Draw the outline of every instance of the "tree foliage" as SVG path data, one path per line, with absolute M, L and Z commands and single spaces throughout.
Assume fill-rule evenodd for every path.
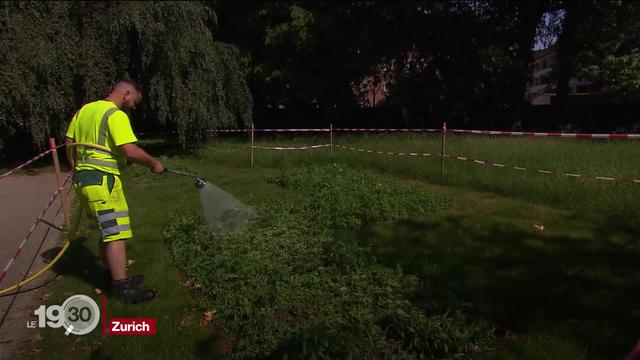
M 252 101 L 245 79 L 246 66 L 235 47 L 214 40 L 212 30 L 217 24 L 216 14 L 199 2 L 5 2 L 0 41 L 0 72 L 4 86 L 0 90 L 0 127 L 3 139 L 25 132 L 31 134 L 34 144 L 42 148 L 45 138 L 51 135 L 61 136 L 74 112 L 84 103 L 105 97 L 110 87 L 120 78 L 132 78 L 141 82 L 145 91 L 145 101 L 133 118 L 134 127 L 170 128 L 177 131 L 179 141 L 184 145 L 196 143 L 206 138 L 206 128 L 245 126 L 251 119 Z
M 425 2 L 418 8 L 412 2 L 406 5 L 407 9 L 396 20 L 402 23 L 407 11 L 415 13 L 402 33 L 413 34 L 409 42 L 405 42 L 403 51 L 395 54 L 396 60 L 405 64 L 396 68 L 398 81 L 392 88 L 390 100 L 398 103 L 419 118 L 434 118 L 438 124 L 446 118 L 449 122 L 469 124 L 472 113 L 479 108 L 505 109 L 513 113 L 513 121 L 518 121 L 524 102 L 525 87 L 532 71 L 532 45 L 535 38 L 537 26 L 548 4 L 544 2 L 522 2 L 476 1 L 436 3 Z M 486 119 L 486 125 L 503 126 L 508 124 L 492 123 L 492 119 Z
M 382 11 L 387 7 L 394 7 L 393 3 L 353 2 L 267 2 L 219 1 L 210 4 L 221 17 L 220 32 L 221 39 L 238 45 L 250 62 L 250 73 L 249 80 L 256 104 L 256 109 L 275 109 L 280 107 L 308 109 L 318 109 L 323 112 L 357 106 L 357 100 L 352 93 L 352 84 L 369 75 L 372 68 L 378 65 L 389 44 L 378 42 L 388 30 L 381 26 Z
M 560 71 L 556 73 L 560 92 L 572 77 L 607 78 L 613 88 L 628 91 L 638 88 L 640 61 L 638 53 L 638 4 L 630 1 L 580 1 L 546 0 L 541 1 L 415 1 L 381 2 L 368 1 L 322 2 L 269 2 L 217 1 L 209 4 L 222 15 L 221 38 L 238 45 L 249 61 L 251 90 L 256 101 L 256 113 L 266 108 L 320 109 L 322 113 L 358 106 L 359 85 L 368 82 L 377 87 L 382 77 L 392 78 L 386 103 L 401 108 L 406 120 L 418 125 L 425 119 L 434 125 L 444 120 L 465 125 L 506 127 L 518 123 L 526 105 L 525 93 L 533 72 L 533 48 L 538 42 L 548 46 L 557 41 L 560 54 Z M 510 114 L 498 122 L 492 114 Z M 478 112 L 486 112 L 487 117 L 477 116 Z
M 582 47 L 575 56 L 576 72 L 577 76 L 595 79 L 604 79 L 613 89 L 626 92 L 640 89 L 640 4 L 636 2 L 610 1 L 612 2 L 593 2 L 588 5 L 589 13 L 582 12 L 583 17 L 578 23 L 579 30 L 577 40 Z
M 430 118 L 436 119 L 451 118 L 465 121 L 475 106 L 487 106 L 517 110 L 522 106 L 527 82 L 531 73 L 532 47 L 540 19 L 550 2 L 459 1 L 455 2 L 413 1 L 409 2 L 280 2 L 276 3 L 226 2 L 214 2 L 214 7 L 231 26 L 224 26 L 222 37 L 239 45 L 250 60 L 252 89 L 255 99 L 266 99 L 264 104 L 256 103 L 257 107 L 293 107 L 300 103 L 313 104 L 322 111 L 358 106 L 356 85 L 380 75 L 380 69 L 393 73 L 393 84 L 390 88 L 389 103 L 401 107 L 411 120 Z
M 386 103 L 402 109 L 406 121 L 450 122 L 467 125 L 504 127 L 517 122 L 525 104 L 524 93 L 532 72 L 532 47 L 538 39 L 549 45 L 557 36 L 561 71 L 557 71 L 558 93 L 563 93 L 570 78 L 576 76 L 608 80 L 612 88 L 630 92 L 640 87 L 639 12 L 637 3 L 619 1 L 613 2 L 548 0 L 544 1 L 520 1 L 302 2 L 243 2 L 239 1 L 189 2 L 78 2 L 3 2 L 4 17 L 0 17 L 0 73 L 5 85 L 0 91 L 0 124 L 5 138 L 28 131 L 39 146 L 49 134 L 61 135 L 71 114 L 84 102 L 102 97 L 117 78 L 131 77 L 142 82 L 147 100 L 135 117 L 134 126 L 162 126 L 177 130 L 178 137 L 183 144 L 205 140 L 207 127 L 243 126 L 249 121 L 254 103 L 256 112 L 284 107 L 301 111 L 318 110 L 324 117 L 359 106 L 357 86 L 370 79 L 379 88 L 381 77 L 391 80 Z M 476 116 L 482 110 L 511 113 L 510 124 Z
M 546 37 L 557 39 L 559 67 L 553 74 L 553 79 L 557 84 L 557 91 L 560 103 L 564 103 L 569 93 L 569 80 L 573 77 L 595 81 L 599 85 L 606 85 L 612 90 L 622 93 L 637 92 L 640 88 L 640 26 L 640 4 L 632 1 L 607 1 L 584 0 L 580 1 L 554 1 L 551 6 L 557 11 L 550 13 L 550 24 L 546 28 Z

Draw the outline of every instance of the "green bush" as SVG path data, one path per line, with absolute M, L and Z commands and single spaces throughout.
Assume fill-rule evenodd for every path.
M 367 356 L 432 357 L 471 352 L 487 340 L 488 329 L 481 325 L 470 326 L 461 314 L 426 314 L 409 300 L 418 287 L 418 279 L 400 269 L 381 266 L 367 248 L 346 240 L 339 240 L 331 233 L 336 229 L 354 228 L 362 224 L 384 222 L 434 210 L 445 205 L 444 200 L 436 200 L 420 188 L 402 185 L 386 177 L 347 169 L 338 165 L 289 170 L 270 180 L 287 190 L 287 195 L 271 203 L 256 205 L 264 217 L 248 230 L 240 233 L 219 235 L 209 233 L 196 213 L 179 210 L 164 234 L 174 259 L 188 277 L 196 280 L 199 306 L 216 311 L 215 321 L 234 348 L 233 356 L 240 358 L 272 357 L 309 358 L 342 358 Z
M 332 164 L 332 165 L 301 167 L 286 170 L 279 175 L 272 177 L 269 181 L 287 190 L 293 190 L 299 194 L 295 199 L 298 210 L 306 213 L 306 218 L 311 220 L 310 225 L 323 229 L 347 229 L 354 228 L 367 224 L 387 222 L 407 218 L 448 207 L 449 200 L 444 198 L 435 198 L 419 185 L 401 185 L 396 178 L 362 170 L 356 171 L 343 164 Z
M 72 116 L 86 102 L 104 98 L 115 81 L 125 77 L 138 80 L 145 90 L 144 99 L 135 113 L 134 128 L 175 129 L 177 141 L 185 148 L 202 142 L 212 135 L 207 130 L 220 127 L 243 127 L 250 122 L 253 104 L 251 95 L 245 80 L 247 64 L 236 47 L 216 41 L 217 15 L 205 3 L 189 1 L 141 2 L 49 1 L 45 2 L 4 2 L 4 15 L 0 21 L 0 71 L 3 85 L 0 89 L 0 146 L 23 134 L 30 134 L 35 148 L 45 149 L 48 136 L 63 137 Z

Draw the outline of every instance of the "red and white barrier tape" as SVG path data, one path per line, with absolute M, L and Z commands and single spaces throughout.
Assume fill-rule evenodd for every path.
M 486 135 L 499 135 L 522 136 L 567 138 L 602 139 L 640 139 L 640 134 L 602 134 L 580 133 L 569 133 L 549 132 L 507 131 L 481 130 L 452 129 L 448 132 L 459 133 L 464 133 Z
M 266 128 L 262 128 L 260 129 L 254 129 L 255 132 L 328 132 L 331 130 L 328 128 L 288 128 L 284 129 Z M 212 129 L 207 132 L 220 132 L 224 133 L 225 132 L 229 133 L 238 132 L 251 132 L 251 129 Z
M 267 128 L 265 129 L 254 129 L 254 131 L 259 132 L 328 132 L 331 130 L 328 128 L 299 128 L 281 129 Z
M 1 179 L 10 175 L 16 171 L 29 165 L 35 161 L 45 156 L 51 152 L 53 150 L 49 149 L 37 155 L 31 159 L 15 168 L 5 173 L 0 175 L 0 179 Z
M 442 132 L 442 129 L 422 128 L 385 128 L 387 129 L 381 128 L 335 128 L 334 131 L 351 132 Z
M 528 167 L 523 167 L 506 164 L 496 163 L 489 160 L 478 160 L 472 157 L 465 157 L 457 155 L 444 155 L 447 157 L 454 159 L 478 164 L 486 166 L 490 166 L 521 171 L 559 176 L 574 177 L 594 180 L 613 181 L 617 181 L 631 183 L 640 183 L 640 179 L 634 179 L 620 176 L 616 177 L 611 177 L 588 175 L 546 170 Z
M 0 175 L 0 179 L 4 178 L 10 175 L 16 171 L 27 166 L 50 153 L 53 150 L 49 149 L 37 155 L 31 159 L 15 168 L 5 173 Z M 64 143 L 57 146 L 56 145 L 56 149 L 57 149 L 62 147 L 66 145 Z
M 251 130 L 245 129 L 214 129 L 210 130 L 206 130 L 209 132 L 213 132 L 213 133 L 217 132 L 228 133 L 235 133 L 244 132 L 248 132 Z
M 274 147 L 258 146 L 254 146 L 252 147 L 256 149 L 271 150 L 306 150 L 327 147 L 331 146 L 331 144 L 321 144 L 319 145 L 313 145 L 297 147 Z
M 472 157 L 465 157 L 457 155 L 449 155 L 445 154 L 445 157 L 479 164 L 486 166 L 491 166 L 508 169 L 560 176 L 573 177 L 595 180 L 612 181 L 617 181 L 631 183 L 640 183 L 640 179 L 633 179 L 625 177 L 611 177 L 587 175 L 537 169 L 536 168 L 513 166 L 513 165 L 497 163 L 487 160 L 478 160 Z M 338 145 L 334 145 L 335 147 L 360 152 L 404 156 L 413 156 L 436 157 L 441 157 L 441 154 L 424 153 L 414 152 L 389 152 L 366 149 L 362 149 Z
M 586 133 L 571 133 L 549 132 L 515 131 L 479 130 L 457 129 L 451 129 L 447 132 L 456 133 L 461 133 L 485 135 L 500 135 L 521 136 L 544 137 L 571 138 L 598 139 L 640 139 L 640 134 L 608 134 Z M 442 133 L 442 128 L 333 128 L 333 131 L 340 132 L 425 132 Z M 263 129 L 254 129 L 255 132 L 330 132 L 331 128 L 265 128 Z M 242 133 L 251 132 L 251 129 L 212 129 L 206 131 L 216 133 Z M 140 133 L 140 136 L 159 134 L 176 133 L 175 130 L 170 132 Z
M 48 209 L 50 208 L 58 195 L 59 195 L 60 189 L 56 189 L 45 208 L 43 210 L 39 217 L 35 218 L 35 219 L 29 231 L 25 237 L 20 244 L 16 251 L 12 257 L 8 262 L 0 273 L 0 282 L 2 281 L 8 271 L 15 261 L 15 260 L 21 252 L 28 239 L 30 238 L 41 218 L 43 218 Z M 64 189 L 64 187 L 72 176 L 72 172 L 69 172 L 64 181 L 62 189 Z
M 427 157 L 440 156 L 437 154 L 418 152 L 391 152 L 374 150 L 357 148 L 338 145 L 334 145 L 335 147 L 340 148 L 346 149 L 358 152 L 373 153 L 387 155 L 407 156 L 414 157 Z
M 229 149 L 224 149 L 208 148 L 211 150 L 218 152 L 234 152 L 245 151 L 250 148 L 248 147 L 241 147 L 243 148 Z
M 441 129 L 401 128 L 390 128 L 386 129 L 380 128 L 334 128 L 333 131 L 352 132 L 441 132 Z M 264 128 L 260 129 L 254 129 L 255 132 L 330 132 L 332 128 L 282 128 L 278 129 L 274 128 Z M 219 130 L 209 130 L 209 132 L 250 132 L 250 129 L 227 129 L 225 130 L 221 129 Z
M 210 130 L 206 130 L 206 132 L 213 133 L 219 132 L 226 133 L 234 133 L 247 132 L 251 130 L 243 129 L 208 129 Z M 178 132 L 176 131 L 165 131 L 163 132 L 142 132 L 138 134 L 138 135 L 142 137 L 149 136 L 163 135 L 170 134 L 175 134 Z

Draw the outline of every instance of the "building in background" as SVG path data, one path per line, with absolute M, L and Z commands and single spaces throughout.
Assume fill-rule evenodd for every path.
M 557 95 L 556 88 L 556 84 L 551 81 L 552 72 L 557 68 L 558 64 L 557 47 L 553 45 L 545 49 L 538 50 L 533 53 L 534 61 L 534 65 L 532 77 L 528 84 L 527 91 L 525 95 L 526 99 L 533 105 L 549 105 L 554 104 Z M 582 79 L 571 78 L 569 82 L 569 94 L 567 102 L 572 103 L 601 103 L 620 102 L 619 97 L 609 89 L 603 81 L 596 82 Z

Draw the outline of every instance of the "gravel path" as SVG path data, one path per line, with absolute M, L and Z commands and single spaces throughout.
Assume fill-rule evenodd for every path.
M 34 221 L 42 212 L 57 187 L 54 172 L 42 172 L 35 175 L 13 175 L 0 180 L 0 271 L 13 256 L 18 247 L 29 231 Z M 26 285 L 17 296 L 7 295 L 0 297 L 0 319 L 5 319 L 0 325 L 0 359 L 11 358 L 10 354 L 22 343 L 32 340 L 37 334 L 37 330 L 27 328 L 27 321 L 36 319 L 32 311 L 44 303 L 53 285 L 54 273 L 49 272 L 36 280 Z M 27 273 L 35 273 L 46 265 L 47 255 L 56 253 L 55 247 L 61 246 L 60 232 L 40 222 L 0 284 L 0 290 L 20 282 Z M 44 215 L 44 219 L 59 226 L 63 225 L 63 214 L 59 197 Z M 70 189 L 68 184 L 65 193 Z M 68 199 L 72 199 L 73 191 Z

